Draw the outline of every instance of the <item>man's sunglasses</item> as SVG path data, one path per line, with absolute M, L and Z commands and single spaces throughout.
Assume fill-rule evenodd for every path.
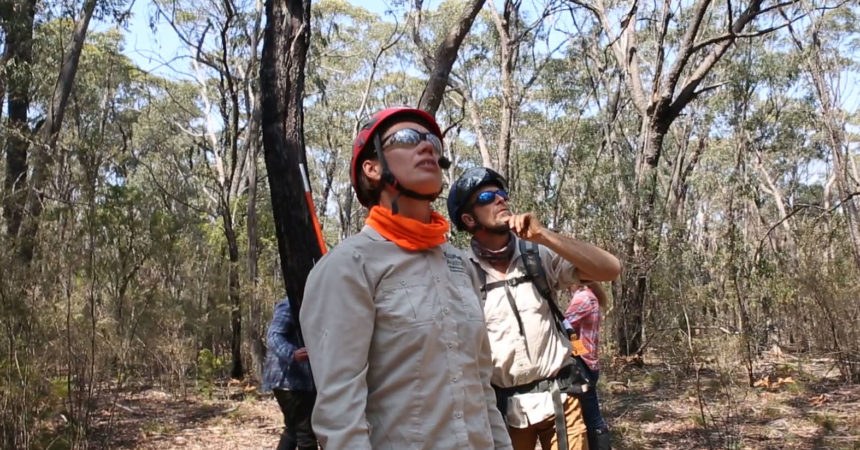
M 421 142 L 427 140 L 434 148 L 435 152 L 439 155 L 443 155 L 443 144 L 439 137 L 431 132 L 423 132 L 410 128 L 404 128 L 395 132 L 386 138 L 383 142 L 383 148 L 394 145 L 416 146 Z
M 494 202 L 497 195 L 503 199 L 508 201 L 509 197 L 505 190 L 501 189 L 493 191 L 484 191 L 477 195 L 475 202 L 476 205 L 486 205 Z

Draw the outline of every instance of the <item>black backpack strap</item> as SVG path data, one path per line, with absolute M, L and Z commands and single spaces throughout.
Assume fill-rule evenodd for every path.
M 527 241 L 523 239 L 517 239 L 522 260 L 527 274 L 542 297 L 548 300 L 554 300 L 553 291 L 549 286 L 543 266 L 540 259 L 539 249 L 536 243 Z
M 510 291 L 509 286 L 514 286 L 524 281 L 527 281 L 527 277 L 521 277 L 510 280 L 502 280 L 493 282 L 488 284 L 486 280 L 487 275 L 477 262 L 472 261 L 479 276 L 481 284 L 482 304 L 486 301 L 487 292 L 496 288 L 503 287 L 505 291 L 506 298 L 518 324 L 520 334 L 525 338 L 524 326 L 514 299 Z
M 527 241 L 522 239 L 518 239 L 520 253 L 527 276 L 531 281 L 542 297 L 546 300 L 553 315 L 556 318 L 557 326 L 565 337 L 569 334 L 562 324 L 565 319 L 555 300 L 555 295 L 549 285 L 544 268 L 540 259 L 540 255 L 537 243 Z

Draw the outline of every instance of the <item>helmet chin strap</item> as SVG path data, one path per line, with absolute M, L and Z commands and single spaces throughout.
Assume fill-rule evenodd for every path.
M 382 170 L 381 182 L 386 185 L 393 187 L 397 192 L 392 201 L 392 214 L 398 214 L 399 209 L 398 204 L 398 200 L 401 195 L 418 200 L 434 201 L 441 193 L 443 188 L 434 194 L 422 194 L 405 187 L 398 181 L 390 170 L 382 151 L 381 137 L 378 132 L 374 134 L 374 145 L 377 156 L 382 165 Z M 450 161 L 443 156 L 439 160 L 440 167 L 444 169 L 450 166 Z

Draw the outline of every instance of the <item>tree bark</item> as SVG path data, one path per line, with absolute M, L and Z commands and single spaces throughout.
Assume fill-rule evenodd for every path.
M 463 106 L 469 117 L 474 131 L 481 156 L 482 165 L 485 167 L 498 167 L 493 162 L 490 152 L 488 143 L 486 138 L 478 111 L 478 107 L 468 88 L 464 88 L 456 90 L 462 97 Z
M 502 103 L 497 153 L 498 166 L 496 167 L 507 179 L 511 181 L 510 156 L 513 128 L 514 108 L 519 105 L 515 98 L 513 75 L 519 51 L 519 42 L 517 38 L 519 23 L 519 3 L 511 0 L 505 0 L 503 16 L 499 16 L 491 0 L 492 10 L 491 14 L 499 34 L 500 48 L 501 97 Z
M 246 109 L 251 112 L 250 120 L 246 142 L 248 148 L 246 153 L 247 165 L 248 204 L 247 209 L 248 261 L 249 283 L 250 290 L 248 338 L 250 345 L 254 373 L 261 378 L 266 354 L 266 348 L 264 343 L 265 333 L 262 304 L 257 292 L 258 276 L 258 256 L 257 188 L 258 160 L 260 152 L 261 93 L 258 83 L 253 82 L 254 78 L 249 76 L 246 81 L 245 94 L 246 101 L 251 104 Z M 250 64 L 256 67 L 257 76 L 259 72 L 257 52 L 258 40 L 261 30 L 263 4 L 261 0 L 257 0 L 251 47 L 252 51 Z
M 240 380 L 244 378 L 244 367 L 241 354 L 242 334 L 242 299 L 240 291 L 240 283 L 238 270 L 239 258 L 238 242 L 230 211 L 226 205 L 222 205 L 222 219 L 224 223 L 224 230 L 228 248 L 228 299 L 231 309 L 231 350 L 232 360 L 231 377 Z
M 300 165 L 306 165 L 305 145 L 303 135 L 303 115 L 304 71 L 310 38 L 310 0 L 269 0 L 266 4 L 266 22 L 261 67 L 263 145 L 269 182 L 278 247 L 286 290 L 293 309 L 297 313 L 302 301 L 307 274 L 322 254 L 316 240 L 309 206 L 305 199 Z
M 263 341 L 265 336 L 264 332 L 263 309 L 257 292 L 258 276 L 258 248 L 257 201 L 257 168 L 258 144 L 253 143 L 253 151 L 249 152 L 249 163 L 248 180 L 249 180 L 247 229 L 248 239 L 248 262 L 250 295 L 249 304 L 249 316 L 250 320 L 248 333 L 254 372 L 261 377 L 266 353 L 266 348 Z

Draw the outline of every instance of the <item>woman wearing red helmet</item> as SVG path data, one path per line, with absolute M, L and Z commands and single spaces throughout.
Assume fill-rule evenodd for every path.
M 378 112 L 360 131 L 354 143 L 351 165 L 352 184 L 360 203 L 370 209 L 365 228 L 330 251 L 310 273 L 306 285 L 300 320 L 318 392 L 313 417 L 313 428 L 322 446 L 328 449 L 398 448 L 511 448 L 490 381 L 492 362 L 474 269 L 445 237 L 449 227 L 445 218 L 431 209 L 431 203 L 442 190 L 443 147 L 441 130 L 431 115 L 417 109 L 391 108 Z

